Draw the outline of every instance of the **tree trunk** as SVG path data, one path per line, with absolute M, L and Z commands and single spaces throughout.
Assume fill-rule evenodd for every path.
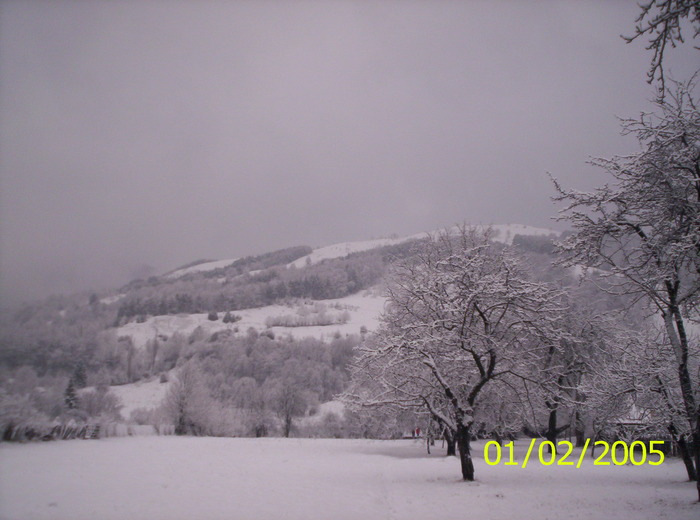
M 696 416 L 696 426 L 695 430 L 693 434 L 693 446 L 695 458 L 695 467 L 696 485 L 698 496 L 698 502 L 700 502 L 700 410 Z
M 558 433 L 557 428 L 557 408 L 550 408 L 548 423 L 548 429 L 545 433 L 546 440 L 551 442 L 554 447 L 553 450 L 556 455 L 556 446 Z M 548 446 L 548 453 L 552 453 L 552 446 Z
M 127 374 L 127 382 L 130 383 L 132 382 L 132 366 L 133 354 L 133 350 L 132 348 L 128 348 L 127 353 L 127 365 L 126 370 Z
M 698 497 L 698 501 L 700 502 L 700 457 L 700 411 L 696 405 L 694 392 L 688 364 L 689 358 L 689 351 L 688 340 L 685 328 L 684 319 L 679 308 L 675 303 L 676 299 L 676 291 L 667 283 L 669 287 L 668 293 L 672 303 L 664 314 L 664 322 L 668 337 L 677 359 L 678 367 L 678 375 L 685 409 L 692 432 L 691 452 L 694 456 L 695 469 Z
M 456 443 L 454 434 L 450 430 L 445 429 L 443 434 L 447 447 L 446 456 L 456 456 Z
M 153 349 L 153 353 L 151 361 L 150 373 L 153 374 L 155 370 L 157 356 L 159 348 L 159 344 L 157 338 L 154 340 Z
M 686 438 L 678 434 L 677 430 L 674 424 L 670 422 L 668 429 L 671 434 L 675 447 L 679 453 L 684 463 L 688 475 L 689 481 L 693 481 L 697 480 L 697 471 L 693 460 L 692 445 L 689 446 Z
M 175 434 L 178 435 L 186 435 L 187 433 L 187 422 L 184 413 L 183 413 L 178 417 L 177 422 L 175 428 Z
M 576 447 L 582 448 L 585 444 L 585 426 L 581 417 L 580 411 L 576 409 L 575 416 L 575 430 L 574 432 L 576 440 Z
M 680 437 L 677 441 L 678 447 L 688 475 L 689 481 L 694 481 L 698 480 L 697 474 L 690 448 L 688 444 L 684 438 Z
M 493 432 L 493 437 L 495 441 L 496 442 L 500 445 L 502 446 L 503 444 L 503 439 L 499 432 L 498 431 L 494 431 L 496 432 Z
M 593 436 L 590 443 L 591 447 L 590 449 L 591 451 L 591 458 L 595 458 L 595 454 L 596 444 L 597 441 L 601 440 L 602 431 L 596 431 L 594 428 Z
M 460 454 L 461 469 L 463 478 L 463 480 L 470 481 L 474 481 L 474 468 L 470 450 L 470 432 L 467 427 L 460 425 L 457 430 L 456 439 Z

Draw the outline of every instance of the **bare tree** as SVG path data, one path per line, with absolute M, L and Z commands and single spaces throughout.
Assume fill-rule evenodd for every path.
M 700 0 L 651 0 L 646 3 L 640 5 L 641 12 L 637 19 L 634 33 L 630 36 L 621 36 L 628 44 L 644 35 L 649 35 L 649 43 L 646 50 L 653 50 L 654 54 L 647 74 L 650 85 L 657 78 L 660 83 L 659 92 L 661 97 L 664 97 L 666 89 L 663 64 L 665 52 L 668 45 L 674 47 L 685 42 L 682 32 L 682 20 L 686 19 L 691 23 L 693 34 L 693 39 L 700 35 Z
M 453 432 L 459 450 L 463 480 L 474 480 L 474 467 L 470 450 L 470 443 L 479 407 L 483 406 L 486 386 L 515 372 L 524 358 L 533 336 L 545 333 L 554 321 L 558 309 L 554 293 L 546 285 L 530 281 L 511 252 L 491 242 L 491 231 L 463 227 L 455 233 L 445 232 L 425 244 L 415 257 L 397 264 L 389 285 L 389 308 L 383 317 L 375 348 L 363 350 L 357 366 L 371 369 L 369 376 L 382 381 L 378 388 L 386 390 L 380 398 L 396 398 L 399 405 L 418 401 L 440 423 Z
M 697 478 L 692 457 L 692 431 L 685 415 L 683 398 L 679 385 L 675 356 L 662 326 L 647 320 L 646 324 L 637 325 L 634 329 L 620 327 L 616 332 L 616 341 L 610 345 L 605 354 L 594 360 L 591 376 L 583 383 L 582 387 L 587 396 L 585 407 L 592 423 L 596 439 L 602 435 L 626 437 L 633 435 L 657 438 L 670 435 L 685 464 L 690 481 Z M 698 343 L 691 343 L 691 357 L 698 358 Z M 631 419 L 632 423 L 622 426 L 621 421 Z
M 577 444 L 583 446 L 584 431 L 582 414 L 584 410 L 586 396 L 581 387 L 600 359 L 605 356 L 615 338 L 611 333 L 612 325 L 584 305 L 575 301 L 575 294 L 563 294 L 561 304 L 563 310 L 558 316 L 557 333 L 548 338 L 540 338 L 540 348 L 532 348 L 527 368 L 521 375 L 523 391 L 519 392 L 524 403 L 525 421 L 531 430 L 546 438 L 556 447 L 558 436 L 568 429 L 573 429 L 577 436 Z
M 203 382 L 203 375 L 195 363 L 191 361 L 179 369 L 176 379 L 172 382 L 164 401 L 165 412 L 175 424 L 175 434 L 180 435 L 203 435 L 208 433 L 212 410 L 212 401 Z
M 272 408 L 273 392 L 275 390 L 264 385 L 259 385 L 254 378 L 246 376 L 234 380 L 230 390 L 230 403 L 237 409 L 242 411 L 248 429 L 247 433 L 259 437 L 265 437 L 270 433 L 274 421 Z
M 272 405 L 283 423 L 283 433 L 284 437 L 289 437 L 292 430 L 293 422 L 294 418 L 301 416 L 306 412 L 310 399 L 309 394 L 297 381 L 289 377 L 285 377 L 271 382 L 272 387 L 271 396 Z
M 566 266 L 580 264 L 600 268 L 610 285 L 608 290 L 646 302 L 663 323 L 668 342 L 674 354 L 676 373 L 684 405 L 684 414 L 691 431 L 696 473 L 700 463 L 700 382 L 698 378 L 698 361 L 687 324 L 699 318 L 698 300 L 700 296 L 700 112 L 693 97 L 693 83 L 676 84 L 677 89 L 656 103 L 660 111 L 655 115 L 644 114 L 637 120 L 624 121 L 624 132 L 635 135 L 643 150 L 631 156 L 594 160 L 593 164 L 603 168 L 613 177 L 614 183 L 588 193 L 566 190 L 554 181 L 559 194 L 556 200 L 567 202 L 560 218 L 571 223 L 575 231 L 559 246 Z M 700 481 L 697 494 L 700 501 Z
M 456 455 L 453 423 L 445 423 L 444 418 L 449 415 L 449 405 L 442 392 L 430 377 L 426 377 L 424 365 L 408 362 L 402 357 L 398 356 L 390 349 L 383 348 L 384 337 L 380 334 L 371 336 L 356 349 L 358 355 L 351 367 L 352 376 L 348 388 L 339 397 L 350 409 L 356 412 L 370 410 L 373 416 L 389 424 L 404 412 L 426 413 L 437 426 L 447 442 L 447 456 Z

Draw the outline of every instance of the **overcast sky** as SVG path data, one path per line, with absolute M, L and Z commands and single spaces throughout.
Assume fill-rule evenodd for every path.
M 607 156 L 635 151 L 636 143 L 620 136 L 617 116 L 628 117 L 648 108 L 654 90 L 644 81 L 651 57 L 641 41 L 627 46 L 618 35 L 631 32 L 638 9 L 634 1 L 513 2 L 397 1 L 115 1 L 0 2 L 0 293 L 3 304 L 54 293 L 117 286 L 139 275 L 161 273 L 198 258 L 221 259 L 265 252 L 293 245 L 320 246 L 342 241 L 427 231 L 464 221 L 475 223 L 518 223 L 557 228 L 548 171 L 568 186 L 586 189 L 605 181 L 604 174 L 584 164 L 590 156 Z M 698 65 L 698 53 L 688 45 L 671 55 L 670 72 L 682 80 Z

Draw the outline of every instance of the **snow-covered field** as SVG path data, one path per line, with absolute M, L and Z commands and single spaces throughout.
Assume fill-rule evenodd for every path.
M 149 381 L 140 381 L 133 383 L 121 385 L 109 386 L 110 391 L 119 399 L 121 405 L 120 414 L 125 421 L 129 420 L 132 412 L 137 409 L 152 410 L 158 408 L 162 403 L 170 387 L 170 381 L 161 383 L 159 378 L 154 378 Z M 297 418 L 295 424 L 302 427 L 319 424 L 330 413 L 342 418 L 345 410 L 343 403 L 336 401 L 329 401 L 317 405 L 316 414 Z M 176 377 L 175 371 L 171 371 L 170 378 Z M 94 390 L 90 386 L 87 390 Z
M 209 321 L 206 314 L 172 315 L 151 317 L 142 323 L 131 322 L 118 328 L 115 333 L 119 336 L 130 336 L 136 347 L 140 348 L 157 335 L 171 336 L 174 332 L 188 336 L 199 326 L 208 334 L 223 330 L 238 330 L 238 334 L 244 335 L 250 327 L 260 331 L 267 330 L 266 321 L 268 317 L 282 316 L 293 313 L 295 308 L 282 305 L 271 305 L 265 307 L 232 311 L 242 319 L 234 323 L 226 324 L 220 319 L 216 321 Z M 337 333 L 344 334 L 359 334 L 362 326 L 371 332 L 377 327 L 380 315 L 384 309 L 386 299 L 369 290 L 343 298 L 320 301 L 328 307 L 329 313 L 338 313 L 332 306 L 336 305 L 341 307 L 349 313 L 348 323 L 320 326 L 286 327 L 270 327 L 274 334 L 282 336 L 289 335 L 295 338 L 313 337 L 326 340 L 331 338 Z
M 109 387 L 111 392 L 118 397 L 122 406 L 120 413 L 125 420 L 129 419 L 132 412 L 138 408 L 151 409 L 157 408 L 161 403 L 167 393 L 170 383 L 162 383 L 156 378 L 150 381 L 141 381 L 134 383 Z
M 419 441 L 134 437 L 97 440 L 0 445 L 0 519 L 9 520 L 56 519 L 82 520 L 271 519 L 299 520 L 328 519 L 503 519 L 688 520 L 700 517 L 700 505 L 696 504 L 694 484 L 685 482 L 683 466 L 677 459 L 658 466 L 594 466 L 588 458 L 581 468 L 532 464 L 525 469 L 509 466 L 487 466 L 481 458 L 483 442 L 475 443 L 477 482 L 461 482 L 456 458 L 445 458 L 439 448 L 429 457 Z

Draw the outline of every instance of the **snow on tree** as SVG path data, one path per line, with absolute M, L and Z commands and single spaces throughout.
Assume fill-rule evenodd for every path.
M 172 382 L 164 401 L 164 408 L 166 415 L 174 422 L 176 435 L 203 435 L 208 433 L 212 412 L 212 400 L 203 382 L 204 375 L 194 362 L 190 361 L 179 369 L 176 379 Z
M 345 392 L 339 397 L 358 418 L 373 424 L 359 433 L 364 437 L 378 434 L 384 437 L 391 437 L 399 416 L 408 411 L 427 414 L 437 425 L 437 430 L 443 432 L 447 445 L 447 455 L 456 455 L 453 425 L 445 423 L 444 417 L 450 414 L 444 395 L 431 380 L 420 373 L 426 369 L 419 365 L 410 366 L 402 357 L 395 356 L 393 351 L 382 346 L 384 339 L 381 335 L 372 335 L 356 349 L 358 356 L 351 366 L 351 380 Z
M 88 417 L 118 421 L 121 419 L 120 412 L 122 405 L 119 398 L 109 390 L 107 386 L 101 386 L 81 393 L 80 402 L 80 408 L 86 413 Z
M 611 348 L 595 362 L 592 374 L 581 386 L 587 398 L 585 405 L 591 421 L 595 439 L 603 437 L 618 437 L 629 442 L 639 438 L 659 438 L 670 435 L 678 447 L 690 480 L 696 480 L 696 475 L 690 445 L 691 428 L 685 416 L 683 398 L 680 390 L 674 354 L 662 328 L 652 323 L 635 330 L 619 329 L 616 334 L 617 341 L 610 343 Z M 698 356 L 696 343 L 690 346 L 696 350 L 692 356 Z
M 646 3 L 640 5 L 641 12 L 637 19 L 634 34 L 630 36 L 621 36 L 628 44 L 645 35 L 649 36 L 648 50 L 653 50 L 654 54 L 651 62 L 651 66 L 647 74 L 649 83 L 653 82 L 656 77 L 660 83 L 659 92 L 662 98 L 665 92 L 665 80 L 663 63 L 667 46 L 675 47 L 685 42 L 682 31 L 682 22 L 685 18 L 692 26 L 692 35 L 693 39 L 700 35 L 700 2 L 696 0 L 650 0 Z
M 520 375 L 520 383 L 523 389 L 519 393 L 525 405 L 520 409 L 525 411 L 524 421 L 528 429 L 541 435 L 556 446 L 559 434 L 570 428 L 576 432 L 577 444 L 584 446 L 584 416 L 586 409 L 586 396 L 581 388 L 583 383 L 596 368 L 596 363 L 607 354 L 614 340 L 613 325 L 579 302 L 575 293 L 566 293 L 561 295 L 562 312 L 558 314 L 555 333 L 546 338 L 537 338 L 542 348 L 531 349 L 531 354 L 527 360 L 527 367 Z
M 289 437 L 292 430 L 293 422 L 294 418 L 302 416 L 307 410 L 309 399 L 309 393 L 302 388 L 294 379 L 287 377 L 281 379 L 272 381 L 272 393 L 271 404 L 279 416 L 283 423 L 283 433 L 284 437 Z
M 547 335 L 552 329 L 558 312 L 556 293 L 544 284 L 530 281 L 522 267 L 508 248 L 492 243 L 492 230 L 462 227 L 455 233 L 444 232 L 425 244 L 415 256 L 397 263 L 390 278 L 388 292 L 388 307 L 374 341 L 361 348 L 353 373 L 353 381 L 371 383 L 365 386 L 353 385 L 344 397 L 346 401 L 373 405 L 420 406 L 453 434 L 459 449 L 463 480 L 474 480 L 474 467 L 470 451 L 470 441 L 478 416 L 491 402 L 487 397 L 496 393 L 486 391 L 487 385 L 495 389 L 498 382 L 518 372 L 531 349 L 542 348 L 534 338 Z
M 700 467 L 700 386 L 696 340 L 688 326 L 699 321 L 698 302 L 700 295 L 700 113 L 693 95 L 694 81 L 676 84 L 676 89 L 657 102 L 658 112 L 623 122 L 623 132 L 637 137 L 642 149 L 633 155 L 608 159 L 596 159 L 591 163 L 606 170 L 614 181 L 588 193 L 566 190 L 554 181 L 559 194 L 555 199 L 567 203 L 559 218 L 571 223 L 575 231 L 560 246 L 565 265 L 583 265 L 600 268 L 610 285 L 608 290 L 646 302 L 663 324 L 667 341 L 673 354 L 676 375 L 683 403 L 684 416 L 691 432 L 695 468 Z M 697 494 L 700 501 L 700 481 Z
M 78 406 L 78 399 L 76 391 L 76 386 L 73 378 L 71 377 L 66 388 L 64 395 L 64 400 L 67 407 L 70 410 L 76 409 Z

